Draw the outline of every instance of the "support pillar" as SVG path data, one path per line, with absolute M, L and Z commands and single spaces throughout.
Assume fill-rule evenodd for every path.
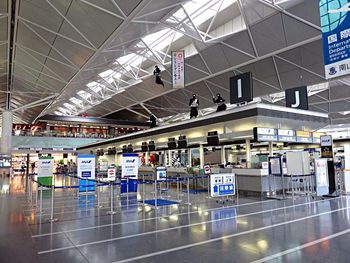
M 225 148 L 223 145 L 221 148 L 221 164 L 226 165 L 226 159 Z
M 203 144 L 200 144 L 199 150 L 200 154 L 200 168 L 203 168 L 204 166 L 204 148 Z
M 12 146 L 12 133 L 13 119 L 13 115 L 11 111 L 5 110 L 7 111 L 2 112 L 2 130 L 0 144 L 0 152 L 3 154 L 11 154 Z
M 246 139 L 246 156 L 247 168 L 251 168 L 251 155 L 250 140 L 248 139 Z
M 192 152 L 190 148 L 188 150 L 188 166 L 191 167 L 192 167 Z
M 145 165 L 149 164 L 149 152 L 147 152 L 149 151 L 145 152 Z
M 273 142 L 269 142 L 269 156 L 273 156 Z

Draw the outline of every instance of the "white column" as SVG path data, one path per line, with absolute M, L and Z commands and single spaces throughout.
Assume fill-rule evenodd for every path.
M 171 162 L 172 158 L 171 154 L 171 150 L 168 150 L 168 166 L 171 166 Z
M 4 154 L 10 154 L 12 149 L 12 133 L 13 119 L 13 115 L 11 111 L 6 111 L 2 112 L 2 130 L 0 144 L 0 152 Z
M 251 168 L 251 155 L 250 140 L 248 139 L 246 139 L 246 156 L 247 168 Z
M 221 164 L 226 165 L 226 161 L 225 148 L 223 145 L 221 148 Z
M 203 144 L 200 144 L 199 153 L 200 151 L 200 168 L 203 168 L 204 166 L 204 148 Z
M 269 142 L 269 156 L 272 156 L 273 154 L 273 142 Z
M 149 154 L 148 150 L 145 154 L 145 163 L 146 165 L 149 164 Z
M 192 152 L 190 148 L 188 150 L 188 166 L 191 167 L 192 165 Z

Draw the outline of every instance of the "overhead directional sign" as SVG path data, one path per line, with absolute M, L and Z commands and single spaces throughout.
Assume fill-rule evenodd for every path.
M 322 34 L 324 55 L 325 73 L 326 79 L 329 79 L 345 75 L 350 73 L 350 4 L 348 0 L 319 0 Z
M 308 110 L 308 94 L 306 85 L 301 87 L 298 87 L 285 90 L 286 106 L 287 107 L 293 108 L 300 109 Z
M 248 73 L 241 74 L 230 78 L 230 103 L 233 104 L 238 104 L 251 101 L 253 100 L 253 86 L 252 73 L 250 72 L 246 72 Z

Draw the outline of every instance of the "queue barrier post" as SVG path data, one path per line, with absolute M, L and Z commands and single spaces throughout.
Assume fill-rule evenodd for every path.
M 54 218 L 54 196 L 55 188 L 54 184 L 52 184 L 51 189 L 51 213 L 50 217 L 49 222 L 55 222 L 59 220 L 56 218 Z
M 116 214 L 116 211 L 114 211 L 113 197 L 114 193 L 113 183 L 110 182 L 110 201 L 111 207 L 110 211 L 107 212 L 107 214 L 112 215 Z
M 98 208 L 102 208 L 103 206 L 104 205 L 100 205 L 100 189 L 98 183 L 100 181 L 96 181 L 95 184 L 95 188 L 97 192 L 97 203 L 96 207 Z
M 42 193 L 43 189 L 43 188 L 44 187 L 40 186 L 40 200 L 39 211 L 40 215 L 43 211 L 43 199 L 42 201 L 43 197 L 43 191 Z M 39 183 L 38 186 L 39 188 Z

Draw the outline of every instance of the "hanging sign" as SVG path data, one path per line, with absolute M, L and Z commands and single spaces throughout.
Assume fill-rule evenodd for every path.
M 320 0 L 319 2 L 321 23 L 324 55 L 325 74 L 326 79 L 329 79 L 345 75 L 350 73 L 350 6 L 348 0 Z
M 185 54 L 183 50 L 179 51 L 173 51 L 172 54 L 172 84 L 173 88 L 184 88 L 185 86 Z

